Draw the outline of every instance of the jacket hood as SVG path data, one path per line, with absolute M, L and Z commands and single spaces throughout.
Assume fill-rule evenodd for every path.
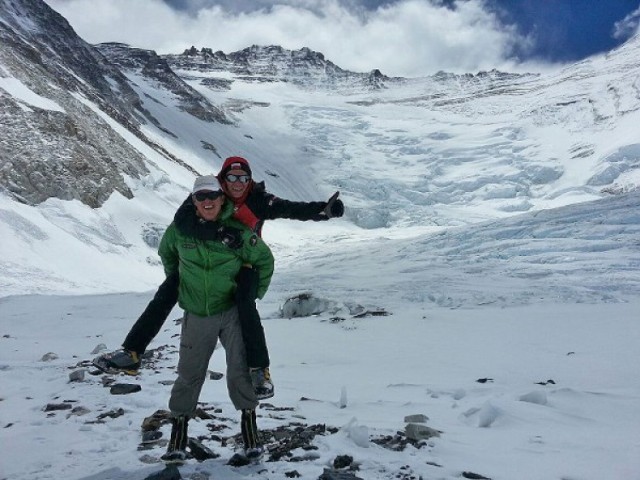
M 251 168 L 248 161 L 244 158 L 239 156 L 233 156 L 225 159 L 220 171 L 217 176 L 220 183 L 222 183 L 225 174 L 229 171 L 234 169 L 238 169 L 244 171 L 251 176 L 252 174 Z
M 237 156 L 228 157 L 224 162 L 219 173 L 216 175 L 220 186 L 229 200 L 235 204 L 240 205 L 244 203 L 254 187 L 254 183 L 253 178 L 249 183 L 242 196 L 238 198 L 231 197 L 227 183 L 225 179 L 226 173 L 231 170 L 242 170 L 252 177 L 252 172 L 249 163 L 245 158 Z

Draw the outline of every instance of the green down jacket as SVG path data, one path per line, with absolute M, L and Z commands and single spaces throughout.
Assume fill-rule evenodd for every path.
M 180 279 L 178 303 L 185 311 L 201 316 L 210 316 L 227 310 L 234 305 L 234 295 L 236 287 L 235 279 L 243 264 L 250 264 L 257 269 L 259 277 L 258 290 L 258 297 L 262 298 L 267 291 L 274 269 L 274 258 L 268 246 L 255 234 L 244 225 L 232 219 L 233 209 L 231 202 L 226 202 L 217 221 L 220 225 L 233 227 L 242 230 L 242 247 L 232 248 L 217 240 L 201 240 L 181 234 L 174 222 L 170 224 L 162 238 L 158 252 L 161 258 L 166 276 L 177 271 Z

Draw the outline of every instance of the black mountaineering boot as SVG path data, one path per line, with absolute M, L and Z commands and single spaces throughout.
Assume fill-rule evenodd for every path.
M 122 349 L 116 351 L 104 354 L 97 357 L 92 362 L 94 366 L 107 373 L 117 373 L 122 372 L 131 375 L 137 375 L 141 364 L 139 355 L 135 352 Z
M 172 419 L 172 428 L 171 435 L 167 451 L 161 458 L 165 463 L 172 464 L 183 464 L 187 457 L 186 447 L 188 442 L 188 423 L 189 417 L 185 416 L 179 416 Z
M 264 452 L 264 449 L 260 440 L 256 422 L 256 413 L 255 409 L 243 409 L 241 417 L 241 430 L 244 447 L 244 452 L 246 457 L 252 460 L 259 460 L 262 456 Z

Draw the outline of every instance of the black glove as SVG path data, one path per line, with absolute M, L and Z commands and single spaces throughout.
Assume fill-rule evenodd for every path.
M 227 246 L 232 249 L 240 249 L 243 245 L 242 231 L 240 229 L 228 226 L 220 226 L 217 230 L 217 239 Z
M 339 192 L 338 190 L 328 201 L 323 211 L 324 214 L 327 218 L 342 217 L 344 213 L 344 204 L 339 198 L 338 200 Z

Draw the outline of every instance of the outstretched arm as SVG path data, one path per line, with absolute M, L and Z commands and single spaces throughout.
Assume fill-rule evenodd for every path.
M 309 220 L 316 221 L 328 220 L 330 218 L 343 216 L 344 210 L 344 206 L 341 200 L 338 199 L 339 192 L 337 192 L 326 202 L 297 202 L 279 198 L 269 193 L 263 191 L 261 192 L 256 192 L 256 197 L 247 200 L 248 205 L 250 209 L 256 212 L 259 218 L 265 219 L 271 219 L 284 218 L 305 221 Z

